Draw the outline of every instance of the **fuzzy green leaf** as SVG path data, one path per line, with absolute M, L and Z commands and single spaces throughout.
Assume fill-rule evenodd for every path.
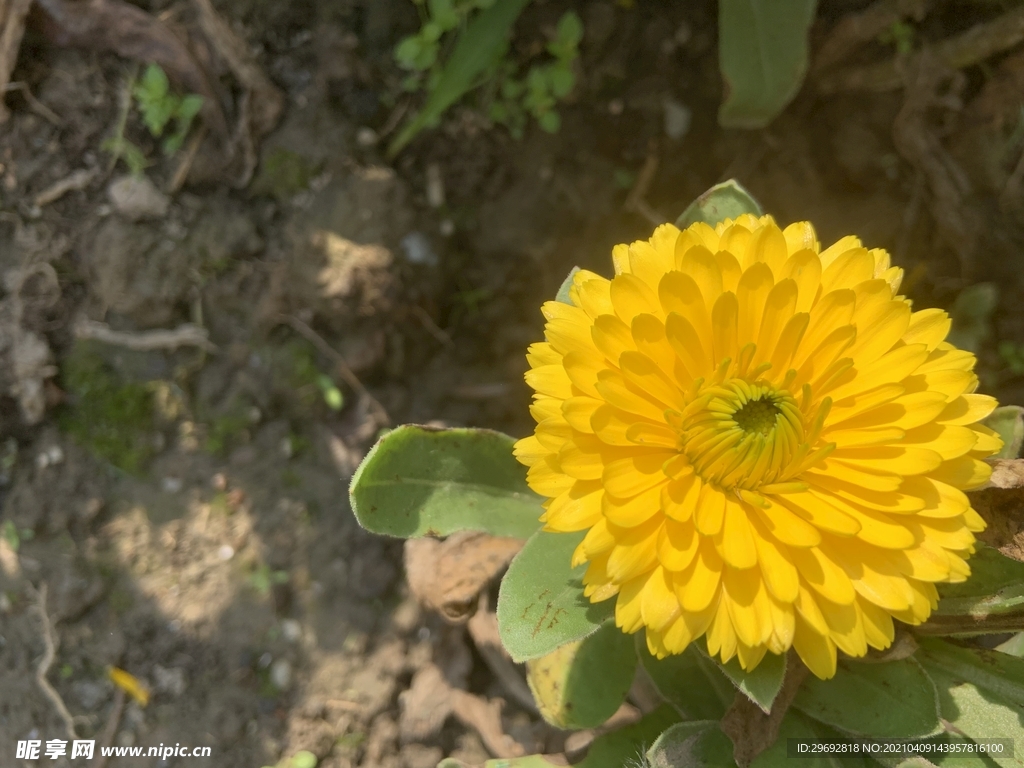
M 708 656 L 709 661 L 721 670 L 731 681 L 735 687 L 766 713 L 770 712 L 772 704 L 781 689 L 786 671 L 786 657 L 768 653 L 757 667 L 750 672 L 743 670 L 737 659 L 733 658 L 727 664 L 721 664 Z M 706 656 L 705 651 L 698 646 L 698 652 Z
M 917 661 L 911 658 L 883 663 L 870 663 L 841 661 L 834 679 L 826 680 L 810 677 L 797 694 L 793 706 L 809 717 L 847 733 L 874 738 L 919 738 L 939 733 L 942 729 L 937 708 L 935 686 Z
M 426 535 L 444 536 L 459 530 L 482 530 L 494 535 L 527 538 L 539 527 L 538 517 L 542 514 L 541 500 L 526 484 L 526 470 L 512 456 L 513 438 L 494 431 L 479 429 L 438 429 L 406 424 L 390 432 L 380 439 L 363 461 L 353 477 L 350 492 L 351 504 L 360 525 L 375 533 L 408 538 Z
M 977 550 L 970 560 L 972 573 L 970 578 L 961 583 L 937 585 L 940 597 L 937 607 L 927 625 L 941 628 L 948 623 L 952 628 L 954 619 L 965 617 L 980 621 L 996 617 L 1012 618 L 1024 614 L 1024 563 L 1005 556 L 992 547 L 978 543 Z M 1006 631 L 993 627 L 997 631 Z
M 753 129 L 763 127 L 779 114 L 798 92 L 807 70 L 808 62 L 808 31 L 815 14 L 816 0 L 790 0 L 781 3 L 776 0 L 719 0 L 719 49 L 720 67 L 725 83 L 725 99 L 719 110 L 719 123 L 724 127 Z
M 650 768 L 735 768 L 735 763 L 732 757 L 733 746 L 728 737 L 720 730 L 718 722 L 714 720 L 704 720 L 679 723 L 669 728 L 662 733 L 647 752 L 647 758 Z
M 640 765 L 648 745 L 654 743 L 658 737 L 670 727 L 679 721 L 679 717 L 669 705 L 663 705 L 632 725 L 624 727 L 598 737 L 591 746 L 586 756 L 581 762 L 574 764 L 573 768 L 621 768 L 619 766 Z
M 763 211 L 758 202 L 736 181 L 732 179 L 714 186 L 704 193 L 689 205 L 676 221 L 676 226 L 682 229 L 696 222 L 703 222 L 713 226 L 726 219 L 733 219 L 746 213 L 761 217 Z
M 491 7 L 481 11 L 466 27 L 450 57 L 443 67 L 439 80 L 432 89 L 423 108 L 402 129 L 388 148 L 388 155 L 393 157 L 410 142 L 420 130 L 438 122 L 442 114 L 476 85 L 479 77 L 506 48 L 509 34 L 514 23 L 529 0 L 498 0 Z
M 600 726 L 613 715 L 625 699 L 631 686 L 637 661 L 632 638 L 615 626 L 614 621 L 607 621 L 595 632 L 582 640 L 565 644 L 547 655 L 527 662 L 527 680 L 541 713 L 549 723 L 563 729 L 580 729 Z
M 1024 408 L 1014 405 L 1007 405 L 995 409 L 984 421 L 984 425 L 998 432 L 1003 441 L 1003 448 L 992 458 L 1007 459 L 1013 459 L 1018 458 L 1024 438 Z
M 735 688 L 719 667 L 693 645 L 681 654 L 672 655 L 660 660 L 650 654 L 643 637 L 638 635 L 636 643 L 638 655 L 643 666 L 661 695 L 688 720 L 720 720 L 735 698 Z
M 573 284 L 574 276 L 580 271 L 580 267 L 573 267 L 561 285 L 556 295 L 556 301 L 567 304 L 572 304 L 569 291 Z
M 749 768 L 792 768 L 795 764 L 802 768 L 860 768 L 866 761 L 855 756 L 845 756 L 839 758 L 826 754 L 819 754 L 803 757 L 795 761 L 788 753 L 788 739 L 816 740 L 845 739 L 841 735 L 810 720 L 799 712 L 790 709 L 786 713 L 780 725 L 778 736 L 774 743 L 755 757 Z
M 586 564 L 571 569 L 572 554 L 586 533 L 556 533 L 537 531 L 513 560 L 500 585 L 497 614 L 502 643 L 515 661 L 520 662 L 540 657 L 567 643 L 585 638 L 595 632 L 614 612 L 615 599 L 593 604 L 583 594 L 582 578 L 586 570 Z

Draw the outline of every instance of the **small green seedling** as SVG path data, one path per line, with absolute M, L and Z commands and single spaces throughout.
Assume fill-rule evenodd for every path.
M 288 582 L 288 572 L 279 570 L 271 570 L 267 564 L 261 564 L 250 573 L 248 578 L 250 586 L 260 595 L 265 596 L 269 594 L 273 586 L 281 585 Z
M 291 756 L 286 758 L 282 758 L 275 766 L 264 766 L 264 768 L 316 768 L 318 761 L 317 757 L 311 752 L 303 750 L 298 752 Z
M 168 125 L 173 119 L 175 126 L 174 132 L 164 138 L 162 146 L 165 155 L 173 155 L 181 146 L 190 129 L 194 119 L 203 106 L 203 97 L 196 94 L 177 95 L 171 92 L 168 77 L 158 64 L 150 64 L 132 91 L 145 124 L 154 138 L 162 138 Z

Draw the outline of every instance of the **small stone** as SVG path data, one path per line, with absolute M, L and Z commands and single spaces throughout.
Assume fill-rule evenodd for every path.
M 363 148 L 370 148 L 376 146 L 379 141 L 379 135 L 371 128 L 363 126 L 359 128 L 356 133 L 356 143 Z
M 130 747 L 135 745 L 136 737 L 132 731 L 123 730 L 117 734 L 116 741 L 117 746 L 124 747 Z
M 53 445 L 47 449 L 46 453 L 49 459 L 49 463 L 52 465 L 56 465 L 61 464 L 64 460 L 64 454 L 62 448 L 58 445 Z
M 166 493 L 175 494 L 181 491 L 183 487 L 183 483 L 182 479 L 168 476 L 162 479 L 161 484 L 162 490 Z
M 225 562 L 230 560 L 235 556 L 235 551 L 232 546 L 225 544 L 220 547 L 217 552 L 218 559 Z
M 292 668 L 290 662 L 285 659 L 279 659 L 271 664 L 269 677 L 272 684 L 279 690 L 284 691 L 289 688 L 292 680 Z
M 109 185 L 107 192 L 115 211 L 124 217 L 132 221 L 163 218 L 168 212 L 170 201 L 147 177 L 130 175 L 118 178 Z
M 264 652 L 260 657 L 257 662 L 257 667 L 260 669 L 267 669 L 271 665 L 273 661 L 273 656 L 268 652 Z
M 302 633 L 301 623 L 294 619 L 284 619 L 281 624 L 282 635 L 287 642 L 292 643 L 298 642 L 301 639 Z
M 153 676 L 157 690 L 170 695 L 175 698 L 181 696 L 185 691 L 186 687 L 184 670 L 180 668 L 164 668 L 159 665 L 154 665 L 153 672 Z
M 666 135 L 674 141 L 683 138 L 689 131 L 692 120 L 692 111 L 685 105 L 670 97 L 666 97 L 663 102 L 664 112 L 664 130 Z
M 624 112 L 625 105 L 622 99 L 617 98 L 611 100 L 608 104 L 608 110 L 611 115 L 616 116 L 620 115 Z
M 89 680 L 81 680 L 72 684 L 71 689 L 73 695 L 85 710 L 90 711 L 95 711 L 106 699 L 110 691 L 110 685 L 105 682 Z
M 455 223 L 450 219 L 443 219 L 439 225 L 439 231 L 442 236 L 449 237 L 453 235 L 455 231 Z
M 439 163 L 429 163 L 426 169 L 426 193 L 428 205 L 433 208 L 439 208 L 443 206 L 445 202 L 445 190 L 444 181 Z
M 12 608 L 12 604 L 10 599 L 6 593 L 0 592 L 0 613 L 6 614 L 10 612 Z
M 439 259 L 426 236 L 418 231 L 413 231 L 401 240 L 401 246 L 408 262 L 419 265 L 424 265 L 432 267 L 437 266 Z

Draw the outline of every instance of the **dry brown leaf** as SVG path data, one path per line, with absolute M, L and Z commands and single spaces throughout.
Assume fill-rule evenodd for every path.
M 438 734 L 452 710 L 451 689 L 440 669 L 434 663 L 429 663 L 417 672 L 412 679 L 409 689 L 400 694 L 399 699 L 400 712 L 399 725 L 400 737 L 403 743 L 421 742 Z
M 487 700 L 464 691 L 451 689 L 452 713 L 465 725 L 477 731 L 487 749 L 496 757 L 505 759 L 523 756 L 526 750 L 502 729 L 501 714 L 504 702 L 499 699 Z
M 501 642 L 497 618 L 496 614 L 489 609 L 487 592 L 480 594 L 478 609 L 470 619 L 467 626 L 470 635 L 482 658 L 511 697 L 520 705 L 532 712 L 537 713 L 536 704 L 519 666 L 515 664 Z
M 808 668 L 791 652 L 787 660 L 787 668 L 782 687 L 772 704 L 771 713 L 767 714 L 744 694 L 738 691 L 735 700 L 721 722 L 721 728 L 734 743 L 734 759 L 741 768 L 747 768 L 757 755 L 776 742 L 781 722 L 808 672 Z
M 422 603 L 436 610 L 450 622 L 459 623 L 466 621 L 476 608 L 478 596 L 487 587 L 491 580 L 501 573 L 522 546 L 522 540 L 495 536 L 480 532 L 459 532 L 442 541 L 426 538 L 408 540 L 405 545 L 405 562 L 408 581 L 414 596 Z
M 1003 555 L 1019 561 L 1024 561 L 1024 459 L 993 460 L 994 469 L 988 487 L 970 494 L 971 505 L 988 524 L 987 529 L 977 534 L 978 539 L 1000 551 Z

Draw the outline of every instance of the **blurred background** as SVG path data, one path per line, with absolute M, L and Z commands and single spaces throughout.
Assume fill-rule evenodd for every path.
M 1024 302 L 1020 301 L 1024 208 L 1024 8 L 1017 0 L 833 0 L 779 4 L 746 0 L 430 0 L 140 0 L 8 0 L 0 5 L 0 90 L 6 93 L 0 152 L 0 764 L 13 766 L 17 740 L 83 737 L 118 746 L 209 745 L 218 767 L 429 768 L 450 754 L 473 766 L 500 752 L 562 751 L 564 737 L 543 724 L 475 642 L 419 607 L 404 584 L 401 545 L 359 531 L 346 502 L 350 475 L 382 430 L 406 422 L 492 427 L 518 437 L 530 432 L 524 349 L 543 335 L 540 309 L 574 265 L 610 275 L 612 245 L 646 237 L 715 182 L 735 177 L 783 224 L 810 219 L 826 244 L 848 233 L 891 253 L 916 308 L 941 306 L 955 315 L 954 342 L 978 353 L 982 388 L 1007 403 L 1024 403 Z M 452 716 L 426 683 L 409 685 L 431 660 L 443 663 L 447 682 L 474 695 L 478 712 Z M 109 679 L 114 666 L 131 673 L 150 695 L 127 695 Z M 186 766 L 200 759 L 112 759 L 111 765 Z

